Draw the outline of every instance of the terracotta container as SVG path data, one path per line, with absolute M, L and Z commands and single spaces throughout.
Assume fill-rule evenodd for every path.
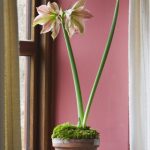
M 52 143 L 54 148 L 56 149 L 54 150 L 97 150 L 98 146 L 99 148 L 100 140 L 98 139 L 80 139 L 76 140 L 78 139 L 73 140 L 75 139 L 68 140 L 56 139 L 52 139 Z

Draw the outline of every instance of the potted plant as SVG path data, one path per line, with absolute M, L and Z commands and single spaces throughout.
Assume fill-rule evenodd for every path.
M 118 15 L 119 5 L 119 0 L 116 0 L 116 4 L 114 14 L 110 31 L 104 52 L 102 56 L 96 77 L 89 98 L 87 105 L 85 110 L 84 110 L 81 91 L 80 87 L 80 83 L 78 78 L 78 74 L 74 57 L 70 41 L 70 38 L 76 33 L 84 33 L 84 20 L 92 17 L 91 13 L 85 8 L 86 0 L 78 0 L 73 6 L 73 7 L 69 9 L 64 11 L 60 8 L 56 2 L 51 2 L 53 3 L 48 2 L 47 5 L 42 5 L 36 8 L 39 14 L 34 20 L 33 27 L 39 24 L 43 26 L 41 33 L 46 33 L 51 31 L 51 35 L 54 40 L 59 32 L 61 26 L 62 28 L 65 40 L 71 67 L 74 84 L 76 96 L 77 106 L 78 117 L 78 121 L 77 125 L 73 125 L 69 123 L 66 123 L 56 126 L 53 131 L 52 138 L 53 145 L 56 150 L 66 150 L 70 149 L 75 150 L 96 150 L 99 145 L 100 141 L 100 137 L 99 133 L 95 130 L 87 126 L 87 121 L 91 106 L 93 101 L 94 95 L 98 85 L 104 66 L 109 52 L 114 33 Z

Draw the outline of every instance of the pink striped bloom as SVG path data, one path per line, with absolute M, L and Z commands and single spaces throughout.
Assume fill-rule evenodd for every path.
M 70 37 L 76 33 L 83 33 L 84 31 L 84 23 L 85 19 L 88 19 L 92 17 L 92 15 L 86 8 L 85 10 L 85 6 L 86 0 L 78 0 L 73 6 L 72 8 L 65 11 L 65 27 Z
M 49 2 L 48 1 L 47 5 L 42 5 L 38 7 L 37 6 L 37 11 L 39 15 L 35 18 L 33 22 L 33 26 L 36 26 L 38 24 L 43 26 L 42 31 L 41 29 L 41 33 L 46 33 L 50 31 L 53 33 L 51 35 L 54 40 L 57 37 L 58 33 L 59 33 L 61 20 L 60 21 L 61 10 L 58 6 L 56 2 L 51 3 Z

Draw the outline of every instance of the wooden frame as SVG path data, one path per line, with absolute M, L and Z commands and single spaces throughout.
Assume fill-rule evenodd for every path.
M 31 41 L 21 41 L 19 42 L 20 56 L 33 56 L 35 52 L 35 42 Z
M 32 37 L 34 37 L 34 41 L 20 41 L 20 56 L 30 56 L 31 60 L 30 75 L 30 135 L 29 139 L 30 145 L 29 149 L 32 150 L 48 150 L 52 149 L 51 142 L 51 135 L 54 124 L 54 91 L 54 52 L 54 45 L 53 41 L 50 36 L 50 34 L 42 35 L 40 35 L 40 28 L 36 26 L 34 34 L 32 34 Z M 43 3 L 47 3 L 47 0 L 32 0 L 33 6 L 38 6 Z M 31 16 L 31 14 L 36 14 L 37 16 L 36 12 L 35 7 L 33 7 L 33 12 L 27 11 L 30 13 L 27 15 Z M 30 37 L 31 34 L 26 36 L 29 38 Z

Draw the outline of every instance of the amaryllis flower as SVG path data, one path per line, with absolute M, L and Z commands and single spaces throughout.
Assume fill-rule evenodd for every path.
M 70 37 L 77 32 L 82 33 L 84 32 L 84 23 L 85 19 L 88 19 L 92 17 L 91 13 L 86 9 L 85 10 L 85 6 L 86 0 L 78 0 L 73 6 L 72 8 L 65 11 L 65 27 Z
M 50 31 L 53 33 L 51 35 L 54 40 L 57 36 L 59 32 L 60 28 L 60 24 L 61 22 L 60 18 L 61 8 L 60 10 L 56 2 L 51 3 L 49 2 L 48 1 L 47 5 L 42 5 L 38 7 L 37 6 L 37 11 L 39 15 L 34 19 L 33 26 L 36 26 L 38 24 L 43 26 L 42 31 L 41 29 L 41 33 L 46 33 Z

